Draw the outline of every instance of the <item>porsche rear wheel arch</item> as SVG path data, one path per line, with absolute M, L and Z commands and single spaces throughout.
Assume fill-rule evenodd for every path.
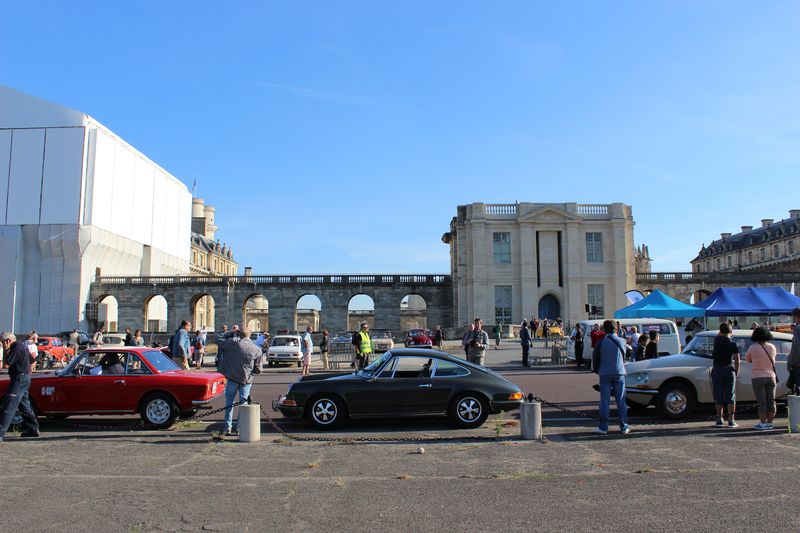
M 156 429 L 165 429 L 171 427 L 175 422 L 179 415 L 179 410 L 176 399 L 169 393 L 162 391 L 155 391 L 145 395 L 140 402 L 139 409 L 140 415 L 145 425 L 148 427 Z
M 333 429 L 341 425 L 348 416 L 346 406 L 341 397 L 336 394 L 330 393 L 321 393 L 310 398 L 306 404 L 305 416 L 311 424 L 317 428 L 326 430 Z
M 480 427 L 485 421 L 489 414 L 490 407 L 488 399 L 484 394 L 472 391 L 458 393 L 451 402 L 448 414 L 454 424 L 460 427 L 472 429 Z

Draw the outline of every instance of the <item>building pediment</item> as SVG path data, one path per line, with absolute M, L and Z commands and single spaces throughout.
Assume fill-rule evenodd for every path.
M 529 222 L 563 222 L 578 221 L 582 220 L 580 216 L 568 212 L 554 206 L 546 206 L 529 213 L 519 218 L 518 222 L 522 223 Z

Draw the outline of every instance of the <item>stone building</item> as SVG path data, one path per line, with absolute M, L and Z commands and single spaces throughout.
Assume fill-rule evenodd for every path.
M 215 223 L 215 207 L 205 204 L 201 198 L 193 198 L 192 203 L 190 271 L 193 275 L 204 276 L 238 276 L 238 264 L 234 259 L 232 250 L 214 238 L 218 228 Z M 204 327 L 211 330 L 215 330 L 214 300 L 209 296 L 205 295 L 200 297 L 194 308 L 193 325 L 198 328 Z
M 703 245 L 696 258 L 691 261 L 693 272 L 724 272 L 747 271 L 795 272 L 800 270 L 800 210 L 791 210 L 787 219 L 776 222 L 772 219 L 763 219 L 760 227 L 755 229 L 751 226 L 742 226 L 740 233 L 722 233 L 720 239 L 714 241 L 707 246 Z
M 572 323 L 584 318 L 609 316 L 617 309 L 627 305 L 625 291 L 635 287 L 636 252 L 633 242 L 633 220 L 631 207 L 623 204 L 583 205 L 574 203 L 546 204 L 529 203 L 503 204 L 474 203 L 460 206 L 442 240 L 450 246 L 456 325 L 463 325 L 478 316 L 487 324 L 516 324 L 535 316 L 555 319 L 559 317 Z M 639 261 L 650 268 L 646 247 L 639 251 Z M 585 311 L 587 305 L 596 306 L 596 313 L 591 315 Z

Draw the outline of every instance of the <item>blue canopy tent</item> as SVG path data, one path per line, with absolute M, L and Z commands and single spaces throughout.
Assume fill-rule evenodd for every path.
M 682 302 L 667 295 L 659 290 L 655 290 L 645 298 L 635 303 L 616 311 L 614 315 L 615 319 L 634 318 L 678 318 L 701 317 L 705 316 L 705 310 L 689 304 Z
M 697 307 L 704 309 L 707 316 L 743 316 L 774 315 L 790 315 L 795 308 L 800 307 L 800 297 L 795 296 L 781 287 L 762 287 L 728 288 L 723 287 L 716 290 L 709 296 L 697 304 Z

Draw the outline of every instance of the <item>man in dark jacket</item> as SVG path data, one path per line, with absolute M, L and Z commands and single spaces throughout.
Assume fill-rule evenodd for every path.
M 233 426 L 233 404 L 236 400 L 237 394 L 241 403 L 249 403 L 253 369 L 261 355 L 261 349 L 251 341 L 249 328 L 246 326 L 225 336 L 219 336 L 218 345 L 224 350 L 225 356 L 220 362 L 219 370 L 227 379 L 225 394 L 225 413 L 226 435 L 236 435 L 239 429 Z
M 0 340 L 5 355 L 3 364 L 8 367 L 10 382 L 5 394 L 0 401 L 0 441 L 1 443 L 18 410 L 22 416 L 22 437 L 39 437 L 39 426 L 31 406 L 29 395 L 32 365 L 35 361 L 23 342 L 18 342 L 14 334 L 4 331 L 0 336 Z
M 523 366 L 529 366 L 529 355 L 531 343 L 531 336 L 529 331 L 527 322 L 523 321 L 520 331 L 519 337 L 521 342 L 522 352 L 522 362 Z

